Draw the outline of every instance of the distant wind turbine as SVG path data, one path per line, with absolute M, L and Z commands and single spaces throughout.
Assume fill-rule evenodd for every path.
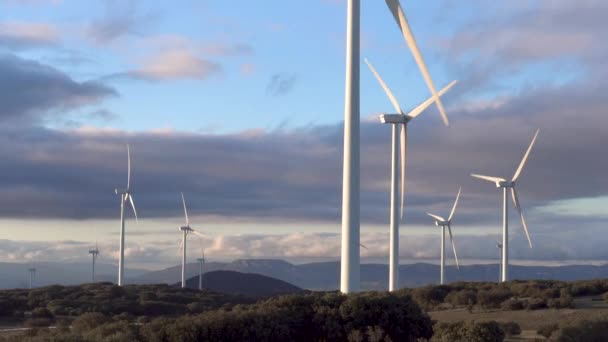
M 95 283 L 96 276 L 95 271 L 96 261 L 99 254 L 99 251 L 97 243 L 96 242 L 95 249 L 89 250 L 89 254 L 91 254 L 92 258 L 92 283 Z
M 124 278 L 124 260 L 125 238 L 125 203 L 129 202 L 135 215 L 136 221 L 138 220 L 137 213 L 134 204 L 133 198 L 131 194 L 130 184 L 131 174 L 131 165 L 130 148 L 127 143 L 128 167 L 128 174 L 127 185 L 126 189 L 115 189 L 115 193 L 121 196 L 121 214 L 120 218 L 121 222 L 120 237 L 120 252 L 119 257 L 118 280 L 118 286 L 122 286 Z
M 28 270 L 29 274 L 29 289 L 32 289 L 34 285 L 34 279 L 36 272 L 36 268 L 32 267 L 31 266 Z
M 470 176 L 495 183 L 497 188 L 503 188 L 503 222 L 502 257 L 502 282 L 508 281 L 508 270 L 509 266 L 508 259 L 508 196 L 507 189 L 511 189 L 511 195 L 515 208 L 518 210 L 525 233 L 529 243 L 529 247 L 532 248 L 532 245 L 528 230 L 522 211 L 515 187 L 516 181 L 519 177 L 527 160 L 539 133 L 540 129 L 537 129 L 535 134 L 514 175 L 511 181 L 507 181 L 505 178 L 486 176 L 477 174 L 472 174 Z
M 503 281 L 502 280 L 502 263 L 501 259 L 502 251 L 502 245 L 500 242 L 496 242 L 496 246 L 499 251 L 499 282 Z
M 454 215 L 461 193 L 461 188 L 459 188 L 455 201 L 453 205 L 450 213 L 447 220 L 440 216 L 434 214 L 428 213 L 426 214 L 435 219 L 435 225 L 442 227 L 441 234 L 441 246 L 440 273 L 440 283 L 441 285 L 445 284 L 445 230 L 447 226 L 448 230 L 452 247 L 457 268 L 459 268 L 459 264 L 456 252 L 455 244 L 453 238 L 451 227 L 452 219 Z
M 389 292 L 398 289 L 399 279 L 399 219 L 403 217 L 405 186 L 405 165 L 408 123 L 419 115 L 435 101 L 434 96 L 428 99 L 406 114 L 401 108 L 398 102 L 392 92 L 370 62 L 366 58 L 365 62 L 376 78 L 396 110 L 396 114 L 384 114 L 380 116 L 381 123 L 392 124 L 392 139 L 391 170 L 391 199 L 390 222 L 390 242 L 389 273 Z M 458 81 L 453 81 L 438 93 L 439 97 L 444 94 Z M 398 184 L 401 183 L 400 210 L 400 215 L 398 209 Z M 397 178 L 399 158 L 400 160 L 401 178 L 400 183 Z M 400 148 L 398 144 L 398 126 L 401 126 L 400 143 Z
M 205 262 L 204 250 L 202 250 L 202 254 L 201 258 L 196 259 L 199 263 L 199 287 L 198 285 L 199 290 L 202 290 L 203 274 L 203 269 Z
M 180 226 L 179 230 L 183 232 L 181 244 L 182 252 L 182 262 L 181 283 L 181 287 L 184 288 L 186 287 L 186 274 L 187 252 L 187 236 L 189 233 L 193 233 L 196 235 L 202 236 L 202 235 L 190 227 L 190 224 L 187 209 L 185 198 L 182 191 L 181 195 L 184 211 L 186 226 Z

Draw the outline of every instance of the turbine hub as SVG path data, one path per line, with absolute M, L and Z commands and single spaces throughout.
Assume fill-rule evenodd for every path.
M 498 188 L 510 188 L 514 186 L 515 184 L 515 182 L 511 181 L 501 181 L 496 183 Z

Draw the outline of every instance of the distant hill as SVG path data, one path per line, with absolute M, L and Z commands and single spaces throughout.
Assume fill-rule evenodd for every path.
M 70 263 L 48 262 L 36 262 L 32 264 L 37 270 L 36 276 L 34 282 L 36 287 L 50 285 L 74 285 L 91 282 L 91 263 Z M 12 263 L 0 262 L 0 289 L 25 288 L 29 286 L 29 274 L 27 270 L 31 264 L 21 263 Z M 115 282 L 117 275 L 117 267 L 110 264 L 98 263 L 96 266 L 97 281 L 106 281 Z M 133 277 L 141 275 L 150 271 L 144 270 L 127 268 L 125 271 L 126 274 Z
M 299 293 L 305 291 L 300 288 L 281 280 L 263 275 L 252 273 L 244 273 L 233 271 L 213 271 L 204 274 L 202 284 L 203 288 L 211 290 L 220 293 L 257 298 L 288 294 Z M 198 289 L 199 283 L 199 277 L 195 276 L 186 280 L 186 287 L 194 289 Z
M 318 290 L 334 290 L 339 288 L 340 266 L 338 261 L 301 264 L 292 264 L 283 260 L 265 259 L 242 259 L 227 263 L 217 262 L 206 263 L 204 267 L 206 273 L 221 270 L 245 273 L 254 273 L 278 279 L 303 289 Z M 512 279 L 552 279 L 566 281 L 603 278 L 608 278 L 608 265 L 596 266 L 589 265 L 553 266 L 511 266 L 510 275 Z M 69 285 L 90 282 L 90 263 L 35 263 L 38 269 L 37 286 L 55 284 Z M 400 265 L 400 287 L 414 287 L 438 283 L 440 266 L 426 263 Z M 497 264 L 461 266 L 459 271 L 453 265 L 446 268 L 446 278 L 448 282 L 461 281 L 497 281 L 499 270 Z M 173 284 L 179 281 L 182 272 L 179 265 L 156 271 L 150 271 L 127 269 L 127 284 Z M 382 290 L 388 287 L 388 266 L 384 264 L 361 264 L 361 285 L 364 290 Z M 28 281 L 27 264 L 11 263 L 0 263 L 0 289 L 7 288 L 27 287 Z M 98 281 L 116 281 L 116 266 L 107 264 L 98 264 Z M 187 264 L 186 273 L 188 278 L 198 275 L 199 263 Z
M 225 263 L 211 263 L 205 264 L 206 273 L 217 270 L 228 270 L 246 273 L 256 273 L 279 279 L 304 289 L 317 290 L 334 290 L 339 288 L 340 266 L 339 261 L 302 264 L 296 265 L 283 260 L 261 259 L 246 259 Z M 552 279 L 566 281 L 603 278 L 608 278 L 608 265 L 597 266 L 587 265 L 557 266 L 520 266 L 512 265 L 510 269 L 511 279 Z M 432 284 L 437 284 L 439 279 L 439 265 L 423 263 L 400 265 L 400 287 L 415 287 Z M 461 266 L 459 271 L 453 266 L 446 266 L 446 278 L 448 282 L 463 281 L 498 281 L 499 268 L 497 264 Z M 361 280 L 362 288 L 369 290 L 373 289 L 382 290 L 388 288 L 388 266 L 384 264 L 361 264 Z M 174 283 L 180 278 L 181 266 L 175 266 L 163 270 L 146 273 L 132 279 L 133 283 Z M 198 264 L 187 264 L 187 277 L 198 275 Z

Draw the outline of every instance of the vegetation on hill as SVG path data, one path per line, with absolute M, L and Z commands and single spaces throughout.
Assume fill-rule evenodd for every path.
M 256 298 L 260 298 L 297 293 L 303 292 L 304 290 L 284 281 L 275 278 L 253 273 L 244 273 L 233 271 L 213 271 L 204 274 L 202 284 L 204 288 L 212 291 L 236 295 L 239 295 Z M 198 289 L 199 283 L 199 277 L 198 276 L 187 279 L 186 284 L 188 288 Z
M 491 283 L 464 283 L 399 290 L 393 293 L 381 292 L 364 292 L 346 296 L 335 292 L 306 292 L 256 301 L 249 297 L 221 294 L 206 290 L 182 289 L 165 285 L 117 286 L 107 283 L 65 287 L 53 286 L 31 290 L 0 291 L 0 320 L 11 321 L 20 319 L 34 329 L 12 335 L 0 335 L 0 341 L 10 342 L 17 341 L 202 341 L 255 340 L 290 341 L 320 341 L 327 340 L 352 341 L 503 341 L 506 336 L 519 335 L 522 331 L 518 324 L 508 321 L 489 321 L 482 316 L 475 322 L 465 318 L 453 322 L 441 321 L 433 325 L 425 310 L 452 310 L 468 314 L 463 308 L 487 313 L 518 310 L 535 310 L 548 307 L 559 308 L 572 306 L 573 298 L 585 296 L 584 300 L 608 300 L 608 279 L 570 282 L 548 281 L 515 281 L 501 284 Z M 608 341 L 608 317 L 555 323 L 538 329 L 538 334 L 559 341 L 566 341 L 573 336 L 583 336 L 590 341 Z M 55 325 L 58 329 L 46 329 L 50 325 Z

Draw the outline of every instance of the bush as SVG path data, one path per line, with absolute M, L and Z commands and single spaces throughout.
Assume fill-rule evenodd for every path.
M 557 342 L 582 341 L 587 341 L 591 342 L 598 341 L 608 341 L 608 320 L 596 320 L 594 321 L 584 320 L 566 323 L 566 325 L 562 327 L 556 332 L 554 337 Z
M 80 316 L 73 321 L 72 326 L 73 331 L 77 333 L 83 333 L 93 329 L 108 322 L 109 318 L 102 313 L 94 312 L 86 313 Z
M 459 306 L 463 306 L 474 305 L 477 300 L 477 294 L 475 291 L 467 290 L 461 290 L 459 291 L 452 291 L 445 297 L 445 301 L 449 303 L 454 307 Z
M 521 330 L 520 325 L 515 322 L 510 321 L 512 322 L 499 322 L 499 325 L 505 334 L 506 337 L 511 337 L 516 335 L 520 335 L 522 331 Z
M 548 339 L 550 338 L 554 331 L 555 331 L 559 328 L 558 324 L 554 323 L 550 323 L 552 324 L 548 324 L 542 325 L 538 328 L 536 332 L 540 335 Z
M 47 308 L 43 307 L 39 307 L 32 310 L 31 315 L 34 318 L 47 318 L 51 319 L 55 317 L 54 316 Z
M 526 307 L 527 310 L 538 310 L 547 308 L 547 302 L 543 299 L 536 298 L 529 300 Z
M 511 299 L 504 301 L 501 305 L 501 309 L 507 311 L 523 310 L 526 306 L 527 303 L 524 301 L 516 299 Z
M 434 332 L 433 336 L 430 340 L 430 342 L 501 342 L 505 339 L 505 334 L 498 323 L 495 321 L 481 322 L 469 321 L 461 322 L 448 323 L 444 322 L 436 324 L 434 327 Z
M 512 292 L 507 289 L 496 288 L 496 289 L 489 290 L 479 291 L 477 295 L 477 302 L 481 307 L 486 308 L 499 308 L 502 303 L 503 302 L 511 297 L 512 297 Z

